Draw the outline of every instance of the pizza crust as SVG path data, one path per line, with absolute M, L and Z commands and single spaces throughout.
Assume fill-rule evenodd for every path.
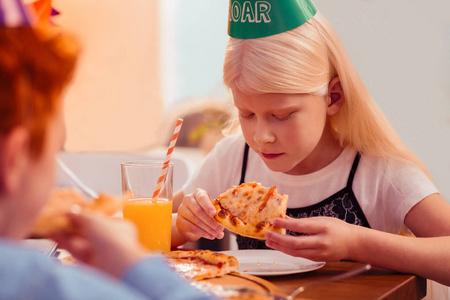
M 168 262 L 176 271 L 184 276 L 184 277 L 195 280 L 200 280 L 208 278 L 220 277 L 235 271 L 239 270 L 239 264 L 236 258 L 222 253 L 214 252 L 207 250 L 175 250 L 177 251 L 172 251 L 166 254 Z
M 275 227 L 272 222 L 277 218 L 285 218 L 288 199 L 287 195 L 277 193 L 277 187 L 266 188 L 255 182 L 244 183 L 239 186 L 231 188 L 211 202 L 216 209 L 216 213 L 215 220 L 229 230 L 240 235 L 263 240 L 265 239 L 265 231 L 271 230 L 285 235 L 285 229 Z
M 32 230 L 31 235 L 33 237 L 45 238 L 57 233 L 70 233 L 75 231 L 75 229 L 67 216 L 68 212 L 75 212 L 80 213 L 93 212 L 102 214 L 107 216 L 111 216 L 117 212 L 122 208 L 123 202 L 122 198 L 120 198 L 104 194 L 100 194 L 98 198 L 94 199 L 85 199 L 76 189 L 55 189 L 52 192 L 48 201 L 42 210 Z

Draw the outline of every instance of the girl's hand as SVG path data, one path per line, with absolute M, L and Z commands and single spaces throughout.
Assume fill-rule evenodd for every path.
M 77 229 L 76 233 L 69 235 L 60 235 L 52 237 L 59 243 L 60 247 L 68 251 L 78 260 L 90 265 L 98 268 L 112 275 L 120 278 L 127 269 L 140 260 L 148 256 L 148 251 L 142 246 L 138 240 L 137 230 L 134 225 L 129 221 L 117 218 L 107 217 L 95 214 L 70 214 L 69 217 Z
M 306 258 L 315 261 L 336 261 L 344 259 L 349 259 L 352 252 L 352 247 L 354 243 L 352 232 L 357 226 L 349 224 L 339 219 L 330 217 L 316 217 L 297 219 L 287 217 L 286 219 L 275 219 L 274 226 L 281 227 L 299 233 L 306 233 L 310 235 L 298 236 L 283 235 L 269 230 L 266 234 L 266 245 L 269 247 L 293 256 Z
M 201 189 L 197 189 L 191 194 L 184 196 L 183 200 L 178 210 L 176 224 L 178 232 L 184 236 L 189 241 L 195 241 L 202 237 L 212 240 L 216 238 L 220 239 L 224 237 L 223 227 L 214 220 L 214 218 L 216 211 L 207 192 Z

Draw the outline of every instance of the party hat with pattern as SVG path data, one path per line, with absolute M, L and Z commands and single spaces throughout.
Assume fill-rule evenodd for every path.
M 0 0 L 0 26 L 5 27 L 11 27 L 32 26 L 33 24 L 33 17 L 30 12 L 26 5 L 20 0 Z
M 50 19 L 51 17 L 60 14 L 53 8 L 52 7 L 52 0 L 34 0 L 33 2 L 29 3 L 29 6 L 31 10 L 33 10 L 37 18 L 38 22 L 42 25 L 47 25 L 52 23 Z
M 240 39 L 248 39 L 259 38 L 273 35 L 293 29 L 303 24 L 311 19 L 316 14 L 317 10 L 310 0 L 230 0 L 228 28 L 228 34 L 232 37 Z

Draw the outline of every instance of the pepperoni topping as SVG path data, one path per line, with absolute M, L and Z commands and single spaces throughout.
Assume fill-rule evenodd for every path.
M 273 187 L 272 186 L 264 196 L 262 200 L 262 202 L 260 206 L 259 207 L 259 212 L 261 212 L 266 206 L 268 201 L 271 197 L 275 195 L 275 192 L 276 186 Z

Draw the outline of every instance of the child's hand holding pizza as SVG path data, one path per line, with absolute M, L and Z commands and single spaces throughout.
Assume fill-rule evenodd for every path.
M 178 232 L 184 236 L 189 241 L 195 241 L 202 237 L 212 240 L 216 238 L 220 239 L 224 237 L 223 227 L 214 220 L 216 213 L 216 208 L 212 205 L 211 200 L 207 192 L 201 189 L 197 189 L 191 194 L 184 196 L 183 200 L 178 210 L 178 214 L 176 222 Z
M 287 195 L 277 193 L 277 187 L 266 188 L 255 182 L 245 183 L 227 190 L 211 202 L 209 195 L 203 190 L 197 189 L 193 194 L 185 196 L 181 205 L 178 211 L 177 226 L 178 231 L 182 234 L 190 241 L 194 241 L 201 237 L 211 239 L 223 237 L 223 227 L 233 232 L 241 235 L 263 240 L 265 239 L 264 233 L 271 230 L 284 234 L 284 229 L 276 226 L 273 223 L 275 219 L 285 217 L 288 199 Z
M 68 217 L 77 230 L 71 234 L 61 233 L 54 236 L 60 247 L 67 250 L 72 254 L 74 258 L 87 264 L 98 268 L 114 276 L 120 278 L 126 270 L 140 260 L 148 256 L 148 252 L 139 242 L 135 225 L 128 221 L 120 218 L 113 218 L 101 215 L 97 213 L 86 213 L 82 214 L 69 214 Z
M 344 259 L 353 259 L 358 250 L 359 243 L 357 243 L 358 237 L 364 237 L 367 229 L 363 227 L 350 224 L 336 218 L 328 217 L 314 217 L 297 219 L 286 217 L 286 219 L 275 219 L 274 225 L 295 232 L 308 234 L 299 236 L 285 235 L 269 231 L 265 233 L 267 246 L 293 256 L 306 258 L 315 261 L 336 261 Z

